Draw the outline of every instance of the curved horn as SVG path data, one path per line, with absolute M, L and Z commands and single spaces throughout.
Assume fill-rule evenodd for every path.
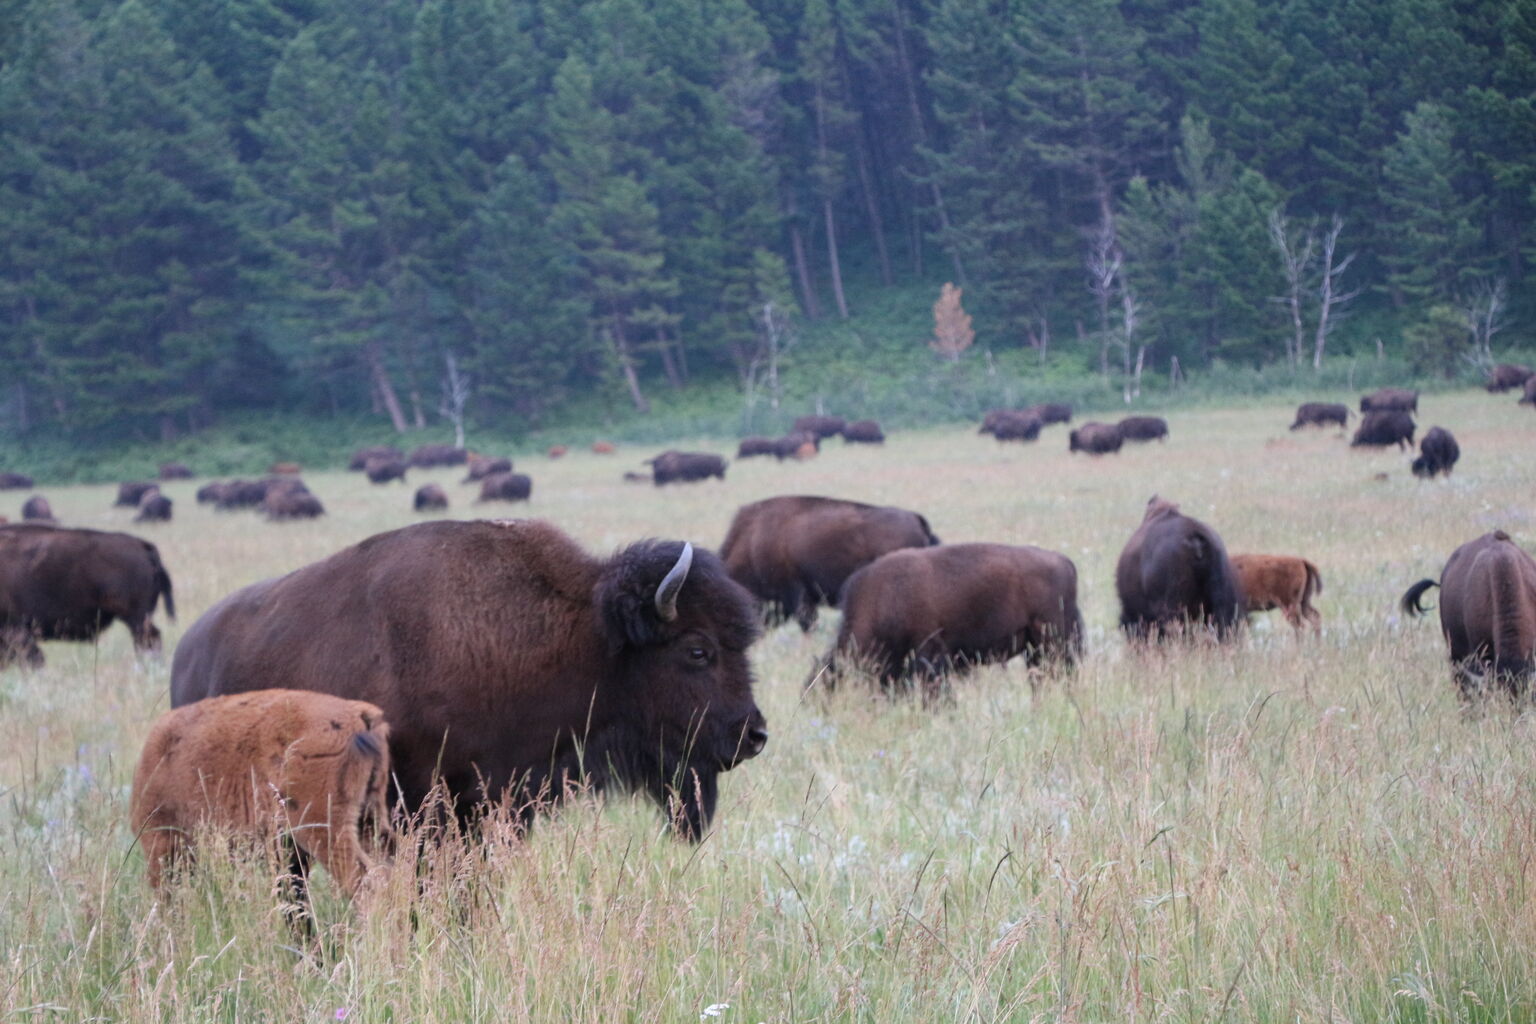
M 693 549 L 691 543 L 685 542 L 679 559 L 659 584 L 655 597 L 655 608 L 662 621 L 670 622 L 677 618 L 677 598 L 690 570 L 693 557 Z

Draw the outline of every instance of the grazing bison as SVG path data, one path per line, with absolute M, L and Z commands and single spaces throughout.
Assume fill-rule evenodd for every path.
M 1230 556 L 1247 612 L 1263 612 L 1279 608 L 1287 621 L 1299 634 L 1305 621 L 1310 623 L 1315 631 L 1320 630 L 1321 616 L 1310 603 L 1312 596 L 1322 592 L 1323 584 L 1317 567 L 1309 561 L 1295 556 L 1246 554 Z
M 1415 425 L 1410 414 L 1403 411 L 1374 411 L 1366 414 L 1351 441 L 1351 447 L 1371 446 L 1380 447 L 1396 445 L 1400 448 L 1412 448 Z
M 1446 564 L 1439 583 L 1427 578 L 1411 586 L 1401 600 L 1402 611 L 1415 616 L 1425 613 L 1419 601 L 1429 588 L 1441 587 L 1439 606 L 1442 629 L 1448 644 L 1454 679 L 1464 700 L 1498 687 L 1511 697 L 1524 694 L 1536 659 L 1536 562 L 1503 531 L 1495 531 L 1457 547 Z
M 194 475 L 191 469 L 186 464 L 178 462 L 161 463 L 158 469 L 158 480 L 164 481 L 192 479 Z
M 1360 413 L 1366 413 L 1377 411 L 1417 412 L 1418 390 L 1383 388 L 1369 395 L 1363 396 L 1360 403 Z
M 368 460 L 365 465 L 364 471 L 367 478 L 372 484 L 382 484 L 394 480 L 399 480 L 403 485 L 406 481 L 407 465 L 403 459 L 384 457 L 375 457 Z
M 762 601 L 771 621 L 776 622 L 792 616 L 806 632 L 814 625 L 821 602 L 836 607 L 843 584 L 858 569 L 893 550 L 939 544 L 926 519 L 915 512 L 824 497 L 795 495 L 775 497 L 742 506 L 735 514 L 721 548 L 721 557 L 730 575 Z
M 736 457 L 740 459 L 768 455 L 778 455 L 777 439 L 755 436 L 742 439 L 739 443 Z
M 415 493 L 413 506 L 415 511 L 444 510 L 448 508 L 449 503 L 447 495 L 438 484 L 427 484 L 420 487 Z
M 266 498 L 270 482 L 266 480 L 251 480 L 235 479 L 219 484 L 211 484 L 199 491 L 200 500 L 205 491 L 211 494 L 216 510 L 223 511 L 259 507 Z
M 222 500 L 227 488 L 227 483 L 215 481 L 205 484 L 196 491 L 195 498 L 198 504 L 207 504 L 212 503 L 216 504 Z
M 171 581 L 154 544 L 128 534 L 65 528 L 34 523 L 0 527 L 0 668 L 19 657 L 38 668 L 45 663 L 37 640 L 92 641 L 115 620 L 121 619 L 130 630 L 137 650 L 159 650 L 162 635 L 150 620 L 162 595 L 168 618 L 176 618 Z
M 350 471 L 365 471 L 368 459 L 391 459 L 402 460 L 406 458 L 405 453 L 396 447 L 387 445 L 362 448 L 356 451 L 351 458 L 346 469 Z
M 814 435 L 818 440 L 840 434 L 847 425 L 843 417 L 816 415 L 801 416 L 794 420 L 792 426 L 792 433 L 804 433 Z
M 270 522 L 318 518 L 326 513 L 320 501 L 306 489 L 271 487 L 267 492 L 261 504 L 262 512 Z
M 1123 444 L 1123 439 L 1117 426 L 1098 422 L 1088 422 L 1069 433 L 1069 452 L 1083 452 L 1094 455 L 1118 452 Z
M 883 444 L 886 438 L 878 423 L 873 420 L 861 420 L 847 424 L 841 433 L 846 443 Z
M 773 454 L 780 461 L 786 458 L 793 458 L 803 460 L 814 457 L 820 450 L 820 438 L 813 434 L 802 432 L 794 432 L 773 441 Z
M 844 616 L 833 651 L 825 658 L 830 680 L 835 683 L 838 659 L 853 656 L 872 664 L 881 683 L 889 685 L 912 674 L 925 680 L 977 664 L 1004 661 L 1024 653 L 1032 666 L 1051 658 L 1071 665 L 1081 653 L 1083 625 L 1077 602 L 1077 570 L 1070 558 L 1036 547 L 981 543 L 968 543 L 897 551 L 881 557 L 852 575 L 842 593 Z
M 613 454 L 617 447 L 612 443 L 607 441 L 599 440 L 593 442 L 591 446 L 591 451 L 596 454 Z
M 389 731 L 382 712 L 372 704 L 292 689 L 269 689 L 203 700 L 165 713 L 152 726 L 134 774 L 130 823 L 144 850 L 149 885 L 157 891 L 203 827 L 215 827 L 267 844 L 280 838 L 291 845 L 300 879 L 312 858 L 324 866 L 344 892 L 354 897 L 372 866 L 368 838 L 388 830 Z
M 529 475 L 501 472 L 484 478 L 478 500 L 482 502 L 491 501 L 519 501 L 528 500 L 531 496 L 532 483 Z
M 645 462 L 652 466 L 652 478 L 655 485 L 660 486 L 670 483 L 704 480 L 712 476 L 724 480 L 727 463 L 724 458 L 712 454 L 669 450 Z
M 1043 426 L 1043 421 L 1033 413 L 1025 411 L 1006 412 L 991 419 L 990 432 L 998 442 L 1014 441 L 1033 441 L 1038 439 Z
M 120 483 L 115 503 L 115 507 L 127 507 L 136 508 L 144 494 L 158 489 L 158 483 L 150 481 L 131 481 Z
M 21 518 L 23 522 L 32 522 L 53 523 L 55 519 L 50 503 L 42 495 L 33 495 L 26 500 L 21 509 Z
M 1045 425 L 1070 422 L 1073 414 L 1072 407 L 1065 403 L 1042 403 L 1026 408 L 1024 412 L 1035 416 Z
M 513 472 L 513 464 L 510 458 L 498 457 L 475 456 L 469 459 L 467 476 L 460 483 L 468 483 L 480 481 L 495 474 L 505 474 Z
M 1460 455 L 1459 446 L 1454 437 L 1448 430 L 1435 426 L 1425 433 L 1420 443 L 1420 455 L 1411 463 L 1411 470 L 1414 476 L 1424 478 L 1431 478 L 1441 473 L 1449 476 Z
M 569 451 L 568 446 L 564 445 L 554 445 L 549 447 L 546 453 L 547 457 L 551 459 L 558 459 L 564 457 Z
M 1120 625 L 1133 639 L 1157 639 L 1193 627 L 1212 627 L 1220 640 L 1233 635 L 1244 614 L 1240 588 L 1231 562 L 1219 535 L 1205 523 L 1181 514 L 1177 505 L 1155 496 L 1149 502 L 1143 520 L 1122 551 L 1116 567 L 1116 587 L 1121 605 Z
M 1521 365 L 1499 364 L 1492 371 L 1486 384 L 1486 390 L 1491 393 L 1498 393 L 1513 389 L 1522 389 L 1536 372 L 1529 367 Z
M 424 444 L 413 450 L 407 461 L 410 466 L 418 468 L 427 468 L 464 465 L 468 459 L 468 452 L 462 448 L 444 444 Z
M 643 790 L 663 806 L 677 831 L 698 839 L 715 811 L 718 774 L 759 753 L 767 741 L 766 723 L 754 700 L 747 650 L 758 634 L 752 596 L 730 579 L 715 555 L 676 541 L 642 541 L 604 560 L 590 556 L 550 523 L 532 520 L 464 522 L 436 521 L 381 534 L 289 575 L 247 587 L 222 600 L 187 631 L 177 648 L 170 685 L 173 707 L 214 695 L 264 688 L 274 682 L 375 703 L 390 721 L 394 778 L 408 810 L 421 808 L 435 779 L 443 781 L 461 818 L 505 799 L 529 822 L 538 807 L 561 799 L 575 783 Z
M 1124 418 L 1115 425 L 1123 440 L 1141 442 L 1157 440 L 1166 440 L 1169 434 L 1167 422 L 1162 417 L 1148 416 L 1133 416 Z
M 9 471 L 0 473 L 0 490 L 21 489 L 28 489 L 34 486 L 33 478 L 24 474 Z
M 1346 427 L 1350 412 L 1347 406 L 1341 403 L 1327 403 L 1309 402 L 1298 406 L 1294 422 L 1289 429 L 1294 431 L 1306 426 L 1323 426 L 1329 424 L 1336 424 L 1341 428 Z
M 145 493 L 140 500 L 134 522 L 169 522 L 172 518 L 173 502 L 157 489 Z

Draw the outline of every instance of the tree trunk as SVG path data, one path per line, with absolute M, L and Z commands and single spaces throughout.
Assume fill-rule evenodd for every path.
M 373 385 L 388 414 L 397 433 L 403 434 L 408 430 L 407 422 L 397 395 L 385 369 L 382 358 L 376 343 L 371 343 L 364 347 L 363 353 Z
M 856 147 L 856 163 L 863 197 L 879 264 L 882 284 L 888 287 L 894 282 L 878 200 L 874 192 L 867 147 L 861 131 Z
M 821 314 L 815 290 L 812 283 L 803 242 L 798 224 L 790 223 L 790 234 L 792 253 L 801 290 L 802 307 L 810 319 L 819 319 Z
M 675 359 L 669 342 L 663 334 L 658 342 L 658 349 L 663 366 L 664 372 L 670 386 L 674 389 L 682 389 L 683 383 L 678 366 Z
M 927 146 L 927 131 L 918 97 L 906 36 L 906 19 L 903 4 L 899 1 L 893 5 L 897 23 L 896 34 L 898 61 L 916 137 L 920 146 Z M 941 189 L 936 181 L 930 180 L 929 187 L 941 230 L 947 240 L 950 236 L 951 226 Z M 950 245 L 946 244 L 954 269 L 957 283 L 962 287 L 967 287 L 968 283 L 962 262 L 957 251 Z M 918 267 L 917 274 L 921 276 L 921 255 L 914 257 Z M 920 253 L 920 245 L 914 250 Z M 919 244 L 922 235 L 918 232 Z
M 827 239 L 827 248 L 830 265 L 830 271 L 836 305 L 841 318 L 846 319 L 850 317 L 843 288 L 836 237 L 835 224 L 832 200 L 826 197 L 823 202 Z
M 413 387 L 409 394 L 412 410 L 414 424 L 417 429 L 425 429 L 426 423 L 419 390 Z
M 610 335 L 630 397 L 637 411 L 647 415 L 651 411 L 648 401 L 642 392 L 638 376 L 627 339 L 624 334 L 622 322 L 616 322 Z

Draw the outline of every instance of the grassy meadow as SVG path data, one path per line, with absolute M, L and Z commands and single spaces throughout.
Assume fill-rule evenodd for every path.
M 516 459 L 535 481 L 528 505 L 477 507 L 460 470 L 412 471 L 409 485 L 370 486 L 359 474 L 306 473 L 330 515 L 313 523 L 269 524 L 252 513 L 217 514 L 192 500 L 198 481 L 168 484 L 177 520 L 138 528 L 105 486 L 41 488 L 66 524 L 129 531 L 155 540 L 175 583 L 180 622 L 165 624 L 165 659 L 137 661 L 121 625 L 93 645 L 45 644 L 46 669 L 0 671 L 0 1021 L 873 1021 L 1528 1021 L 1536 1019 L 1536 763 L 1532 717 L 1459 710 L 1436 620 L 1402 621 L 1395 603 L 1409 583 L 1437 573 L 1454 546 L 1498 526 L 1536 547 L 1536 416 L 1507 396 L 1466 393 L 1426 397 L 1418 423 L 1454 431 L 1464 456 L 1450 480 L 1414 481 L 1405 453 L 1352 451 L 1337 430 L 1287 433 L 1293 405 L 1168 413 L 1172 439 L 1096 460 L 1068 454 L 1062 426 L 1030 445 L 1000 445 L 967 429 L 896 432 L 882 449 L 829 443 L 815 461 L 733 463 L 726 480 L 659 489 L 619 479 L 657 449 Z M 725 776 L 715 830 L 697 847 L 667 837 L 659 813 L 642 800 L 575 801 L 520 841 L 493 827 L 481 841 L 404 854 L 363 913 L 317 884 L 323 954 L 296 952 L 261 864 L 214 856 L 168 901 L 152 899 L 126 821 L 130 776 L 149 722 L 167 707 L 170 652 L 182 629 L 230 589 L 298 567 L 371 534 L 411 523 L 410 492 L 428 479 L 449 490 L 453 516 L 526 515 L 550 518 L 595 551 L 658 535 L 717 545 L 737 504 L 779 493 L 819 493 L 917 508 L 945 540 L 1032 543 L 1068 554 L 1078 564 L 1089 655 L 1074 673 L 1031 690 L 1021 665 L 991 667 L 959 680 L 938 707 L 849 687 L 830 695 L 802 690 L 807 671 L 835 633 L 835 611 L 808 637 L 790 625 L 768 633 L 756 648 L 757 694 L 772 733 L 763 755 Z M 1297 641 L 1276 611 L 1230 648 L 1129 652 L 1116 631 L 1113 562 L 1155 492 L 1216 527 L 1231 551 L 1305 554 L 1323 571 L 1323 633 Z M 7 492 L 0 512 L 15 517 L 24 493 Z M 731 454 L 720 442 L 677 443 Z

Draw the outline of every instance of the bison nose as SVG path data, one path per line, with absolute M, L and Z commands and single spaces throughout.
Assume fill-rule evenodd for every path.
M 762 751 L 768 739 L 768 733 L 765 727 L 755 726 L 746 730 L 743 752 L 744 757 L 753 757 Z

